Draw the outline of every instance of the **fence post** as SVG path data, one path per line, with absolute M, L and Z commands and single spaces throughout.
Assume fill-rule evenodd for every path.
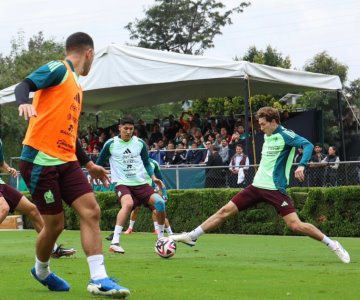
M 179 185 L 180 187 L 179 176 L 179 168 L 177 165 L 176 170 L 176 189 L 179 190 L 180 189 Z

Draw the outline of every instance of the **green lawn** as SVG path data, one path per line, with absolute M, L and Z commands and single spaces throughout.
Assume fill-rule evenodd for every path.
M 132 293 L 131 299 L 152 300 L 235 299 L 360 299 L 360 270 L 359 266 L 360 256 L 360 239 L 350 238 L 340 238 L 339 240 L 350 253 L 352 260 L 351 264 L 344 264 L 322 244 L 304 237 L 253 236 L 237 235 L 206 235 L 201 238 L 196 246 L 192 248 L 179 243 L 176 255 L 169 259 L 162 259 L 154 253 L 155 234 L 136 233 L 129 236 L 122 235 L 122 245 L 126 251 L 125 256 L 107 253 L 108 242 L 104 240 L 105 258 L 108 274 L 121 280 L 121 284 L 129 288 Z M 88 269 L 84 254 L 80 251 L 75 257 L 52 260 L 51 269 L 68 281 L 71 286 L 70 292 L 64 293 L 51 292 L 31 278 L 30 270 L 34 263 L 34 251 L 35 231 L 13 231 L 11 232 L 0 232 L 0 300 L 18 300 L 47 299 L 63 300 L 70 299 L 105 299 L 92 296 L 85 291 L 89 278 Z M 79 231 L 66 231 L 61 235 L 60 242 L 80 249 Z M 109 232 L 103 232 L 104 238 Z

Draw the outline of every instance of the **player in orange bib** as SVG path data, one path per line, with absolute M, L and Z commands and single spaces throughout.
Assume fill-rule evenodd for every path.
M 126 298 L 130 293 L 128 289 L 117 284 L 115 280 L 108 276 L 105 269 L 99 225 L 100 209 L 96 201 L 92 188 L 82 170 L 81 165 L 85 166 L 92 177 L 101 181 L 107 186 L 109 181 L 108 171 L 90 161 L 84 152 L 77 138 L 78 123 L 82 106 L 82 89 L 78 81 L 79 76 L 85 76 L 89 73 L 94 57 L 94 46 L 92 38 L 87 33 L 77 32 L 68 37 L 66 41 L 66 56 L 64 61 L 52 61 L 33 72 L 15 88 L 16 101 L 19 106 L 19 115 L 30 120 L 24 141 L 21 155 L 20 172 L 26 183 L 34 201 L 44 220 L 44 226 L 38 236 L 36 244 L 36 259 L 35 266 L 31 271 L 34 278 L 51 290 L 58 291 L 68 291 L 71 287 L 66 281 L 50 271 L 49 262 L 51 251 L 57 238 L 64 229 L 64 214 L 62 200 L 79 215 L 82 246 L 87 257 L 91 278 L 87 288 L 89 293 L 120 298 Z M 31 91 L 36 92 L 32 104 L 28 97 Z

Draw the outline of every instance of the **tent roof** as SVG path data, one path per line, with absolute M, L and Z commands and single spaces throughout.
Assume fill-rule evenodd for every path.
M 250 83 L 251 94 L 276 94 L 292 92 L 297 93 L 307 90 L 341 90 L 342 86 L 338 76 L 299 71 L 279 68 L 242 61 L 229 61 L 201 56 L 188 55 L 156 50 L 112 44 L 100 50 L 96 53 L 92 68 L 88 76 L 79 78 L 84 90 L 84 110 L 93 111 L 148 105 L 153 105 L 167 102 L 199 98 L 243 95 L 245 90 L 243 80 L 248 79 Z M 11 102 L 15 101 L 14 92 L 15 85 L 0 91 L 0 104 Z

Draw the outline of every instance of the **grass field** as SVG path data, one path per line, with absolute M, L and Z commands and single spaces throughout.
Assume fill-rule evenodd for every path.
M 360 239 L 350 238 L 340 238 L 339 240 L 350 253 L 352 260 L 351 264 L 344 264 L 322 244 L 303 237 L 254 236 L 238 235 L 206 235 L 201 238 L 196 246 L 192 248 L 179 243 L 176 255 L 169 259 L 162 259 L 154 253 L 155 236 L 152 234 L 136 233 L 129 236 L 122 235 L 122 244 L 126 251 L 125 255 L 110 254 L 105 250 L 105 258 L 108 274 L 122 280 L 121 284 L 131 289 L 132 295 L 130 299 L 152 300 L 235 299 L 360 299 L 360 267 Z M 71 286 L 70 292 L 64 293 L 51 292 L 31 278 L 30 269 L 34 263 L 34 251 L 35 231 L 8 231 L 0 233 L 0 300 L 30 300 L 105 299 L 87 294 L 86 288 L 89 278 L 87 264 L 84 255 L 81 251 L 74 257 L 51 260 L 51 269 L 68 281 Z M 65 231 L 59 241 L 69 246 L 80 249 L 79 231 Z M 108 242 L 104 241 L 104 249 L 107 250 Z M 109 233 L 103 232 L 104 237 Z

